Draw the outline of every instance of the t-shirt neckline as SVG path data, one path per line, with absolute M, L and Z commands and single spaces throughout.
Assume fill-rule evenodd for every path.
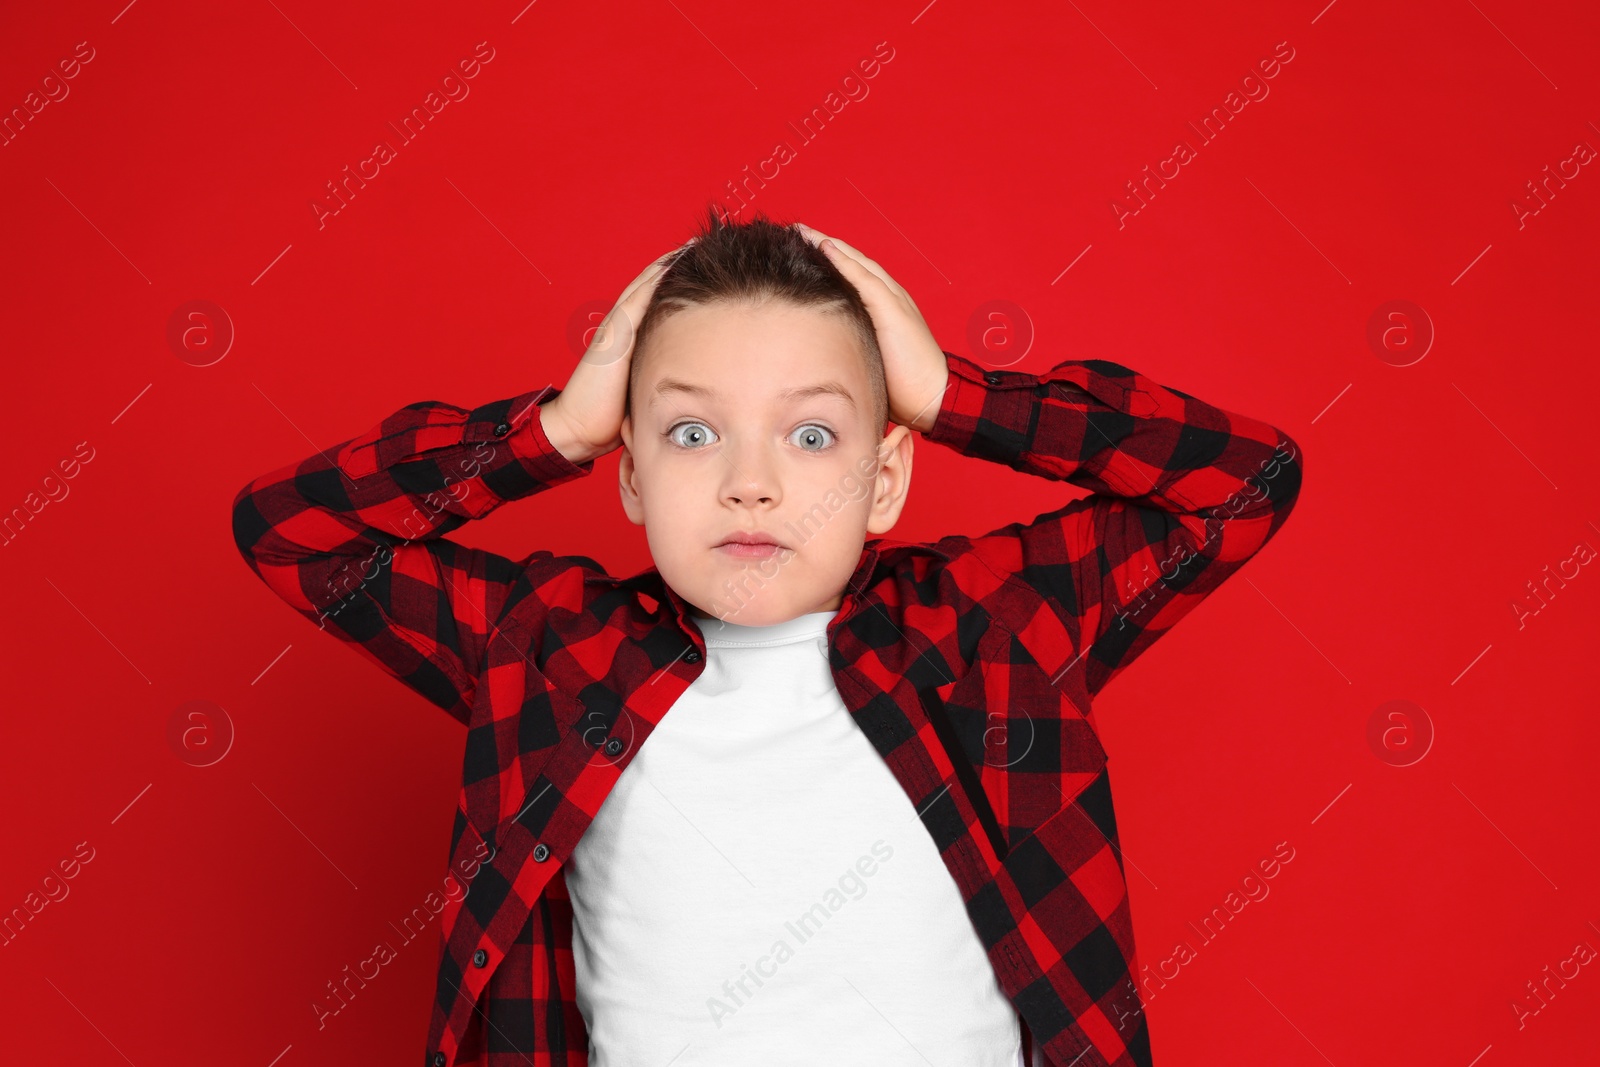
M 708 647 L 759 647 L 785 644 L 824 635 L 828 624 L 838 612 L 834 610 L 805 613 L 788 620 L 764 626 L 751 626 L 713 618 L 695 618 Z

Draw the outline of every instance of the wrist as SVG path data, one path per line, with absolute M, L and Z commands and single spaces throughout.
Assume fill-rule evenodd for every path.
M 553 400 L 539 406 L 538 413 L 541 430 L 551 446 L 572 464 L 580 466 L 596 458 L 599 454 L 576 437 L 556 407 L 557 401 Z
M 949 389 L 950 372 L 947 368 L 931 395 L 931 399 L 927 400 L 922 407 L 907 425 L 912 429 L 920 433 L 926 434 L 933 428 L 942 409 L 944 399 Z

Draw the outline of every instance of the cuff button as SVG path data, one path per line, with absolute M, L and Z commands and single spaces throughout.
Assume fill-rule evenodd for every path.
M 494 436 L 498 438 L 502 438 L 508 435 L 511 431 L 511 425 L 507 422 L 501 422 L 494 427 L 493 432 Z

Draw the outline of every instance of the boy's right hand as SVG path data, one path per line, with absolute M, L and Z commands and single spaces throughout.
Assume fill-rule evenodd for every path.
M 596 330 L 589 346 L 558 397 L 540 405 L 539 416 L 547 438 L 569 461 L 580 465 L 615 450 L 623 444 L 620 435 L 636 331 L 660 277 L 685 244 L 656 259 L 627 286 L 616 303 Z

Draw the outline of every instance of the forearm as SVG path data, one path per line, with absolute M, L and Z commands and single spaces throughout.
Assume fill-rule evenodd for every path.
M 539 405 L 560 394 L 553 386 L 469 409 L 437 401 L 418 402 L 394 412 L 360 436 L 255 479 L 237 494 L 232 514 L 236 540 L 245 559 L 265 582 L 302 612 L 321 614 L 375 577 L 387 564 L 396 545 L 439 538 L 471 519 L 482 518 L 507 501 L 531 495 L 592 471 L 592 462 L 574 463 L 546 435 Z
M 973 539 L 971 552 L 986 573 L 1007 575 L 1042 594 L 1065 625 L 1057 635 L 1040 637 L 1033 651 L 1063 670 L 1081 663 L 1088 694 L 1097 694 L 1265 545 L 1285 523 L 1301 491 L 1302 462 L 1297 444 L 1277 427 L 1206 403 L 1115 363 L 1099 360 L 1063 362 L 1040 375 L 988 370 L 946 353 L 952 373 L 936 422 L 927 437 L 962 452 L 1038 476 L 1072 482 L 1093 492 L 1024 523 L 1018 521 Z
M 936 419 L 926 436 L 966 454 L 1004 464 L 1022 472 L 1070 482 L 1100 494 L 1167 511 L 1232 519 L 1272 518 L 1272 528 L 1281 523 L 1299 489 L 1298 446 L 1285 432 L 1261 420 L 1231 412 L 1170 388 L 1121 365 L 1104 360 L 1065 361 L 1040 374 L 984 369 L 967 359 L 946 353 L 951 375 Z

